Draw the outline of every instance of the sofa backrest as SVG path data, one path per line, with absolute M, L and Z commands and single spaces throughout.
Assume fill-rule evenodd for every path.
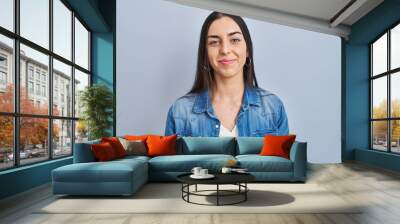
M 235 155 L 235 138 L 231 137 L 180 137 L 177 142 L 177 154 L 187 154 L 191 155 L 198 154 L 220 154 Z
M 237 144 L 236 145 L 236 155 L 251 154 L 259 154 L 263 146 L 264 141 L 264 137 L 237 137 L 236 140 Z
M 92 141 L 88 141 L 79 143 L 75 143 L 74 148 L 73 159 L 73 163 L 77 163 L 94 162 L 96 161 L 94 155 L 91 150 L 91 145 L 100 143 L 100 140 L 94 140 Z

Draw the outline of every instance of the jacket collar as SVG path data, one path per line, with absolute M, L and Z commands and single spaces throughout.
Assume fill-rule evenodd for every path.
M 208 112 L 213 115 L 213 108 L 211 102 L 210 94 L 208 90 L 204 90 L 196 95 L 194 104 L 193 108 L 193 112 L 198 113 Z M 251 105 L 257 106 L 261 106 L 261 97 L 258 93 L 256 88 L 248 87 L 246 87 L 244 92 L 244 96 L 242 104 L 241 109 L 246 109 Z

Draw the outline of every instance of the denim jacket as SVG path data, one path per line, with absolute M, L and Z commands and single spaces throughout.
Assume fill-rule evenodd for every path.
M 289 131 L 288 128 L 288 121 L 283 104 L 279 98 L 274 94 L 260 88 L 245 88 L 242 104 L 239 112 L 236 118 L 236 123 L 238 131 L 238 136 L 248 136 L 261 137 L 267 134 L 278 135 L 287 135 Z M 220 122 L 214 112 L 208 91 L 204 91 L 200 93 L 194 93 L 188 94 L 177 99 L 170 108 L 168 112 L 165 131 L 165 135 L 169 135 L 176 134 L 180 136 L 197 136 L 218 137 L 220 130 Z

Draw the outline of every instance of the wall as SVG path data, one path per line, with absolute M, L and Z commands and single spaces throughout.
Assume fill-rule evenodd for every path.
M 191 87 L 194 79 L 199 35 L 201 26 L 209 11 L 188 7 L 165 1 L 140 1 L 118 0 L 117 5 L 117 80 L 117 135 L 153 133 L 164 134 L 166 116 L 169 106 L 179 97 L 185 94 Z M 341 162 L 341 39 L 337 37 L 249 19 L 245 19 L 251 33 L 254 45 L 254 58 L 256 73 L 260 86 L 277 94 L 283 100 L 288 115 L 290 132 L 297 134 L 299 140 L 308 142 L 308 157 L 310 162 L 323 163 L 336 163 Z
M 345 57 L 346 68 L 345 72 L 346 112 L 345 122 L 346 130 L 345 143 L 343 149 L 343 160 L 353 160 L 353 159 L 389 169 L 395 170 L 399 170 L 400 156 L 386 153 L 369 150 L 370 129 L 369 118 L 369 107 L 370 103 L 369 92 L 369 53 L 368 44 L 394 24 L 400 22 L 400 0 L 386 0 L 352 26 L 352 31 L 349 40 L 346 44 L 345 49 L 346 54 Z

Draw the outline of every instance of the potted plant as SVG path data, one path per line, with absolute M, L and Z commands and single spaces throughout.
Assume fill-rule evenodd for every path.
M 113 105 L 113 94 L 107 86 L 100 84 L 96 84 L 86 87 L 80 94 L 80 98 L 79 105 L 82 109 L 82 116 L 83 122 L 79 122 L 80 126 L 84 125 L 87 127 L 88 135 L 89 140 L 97 139 L 103 137 L 110 136 L 109 130 L 112 125 Z

